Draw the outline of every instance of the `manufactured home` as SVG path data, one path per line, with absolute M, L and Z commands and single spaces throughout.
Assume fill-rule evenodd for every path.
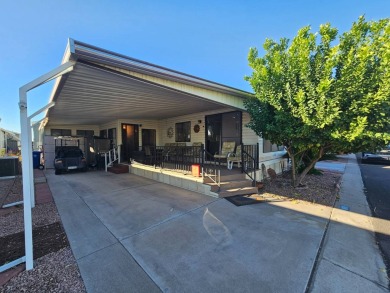
M 62 63 L 73 61 L 74 65 L 71 71 L 57 78 L 50 99 L 55 105 L 46 111 L 46 115 L 40 126 L 41 136 L 36 137 L 42 142 L 46 169 L 53 168 L 56 147 L 63 145 L 77 145 L 86 153 L 89 163 L 111 165 L 113 160 L 129 166 L 130 172 L 143 175 L 137 168 L 142 165 L 150 166 L 159 171 L 166 169 L 184 174 L 191 173 L 191 168 L 199 166 L 201 175 L 205 175 L 212 166 L 222 169 L 227 173 L 227 160 L 218 160 L 213 156 L 222 153 L 225 143 L 233 143 L 232 153 L 236 152 L 239 146 L 241 159 L 236 159 L 237 164 L 233 164 L 233 171 L 240 169 L 253 179 L 254 174 L 259 180 L 266 175 L 261 172 L 270 167 L 279 172 L 283 167 L 283 150 L 258 136 L 246 126 L 251 119 L 244 107 L 244 100 L 252 95 L 251 93 L 143 61 L 74 40 L 69 38 Z M 104 139 L 108 141 L 105 148 L 96 150 L 96 141 Z

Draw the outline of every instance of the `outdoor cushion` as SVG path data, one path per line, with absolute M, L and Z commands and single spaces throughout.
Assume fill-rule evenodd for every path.
M 214 156 L 214 158 L 220 159 L 224 159 L 228 157 L 228 154 L 233 153 L 235 148 L 235 142 L 223 142 L 222 148 L 220 153 L 216 153 Z

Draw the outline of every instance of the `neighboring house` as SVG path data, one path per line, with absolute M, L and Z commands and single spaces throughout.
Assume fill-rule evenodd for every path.
M 6 154 L 11 153 L 15 154 L 19 152 L 20 144 L 20 136 L 18 133 L 6 130 L 2 128 L 0 128 L 0 156 L 5 156 Z
M 258 145 L 259 160 L 257 168 L 264 164 L 278 170 L 281 156 L 285 153 L 261 138 L 246 126 L 250 118 L 244 107 L 243 102 L 251 93 L 142 61 L 71 39 L 69 39 L 62 63 L 70 60 L 75 62 L 73 70 L 57 79 L 50 100 L 55 102 L 55 106 L 46 111 L 46 119 L 41 125 L 45 137 L 43 141 L 47 169 L 53 167 L 54 137 L 63 136 L 71 136 L 90 137 L 97 136 L 109 138 L 114 145 L 121 145 L 122 153 L 122 160 L 128 162 L 134 152 L 146 145 L 163 146 L 167 143 L 181 142 L 189 146 L 193 143 L 201 143 L 210 154 L 220 151 L 223 141 L 234 141 L 238 144 L 251 145 Z

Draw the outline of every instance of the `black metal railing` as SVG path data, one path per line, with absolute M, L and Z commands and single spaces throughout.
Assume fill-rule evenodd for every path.
M 242 160 L 242 172 L 246 174 L 252 181 L 252 186 L 255 186 L 256 182 L 256 174 L 259 167 L 259 145 L 257 144 L 255 145 L 242 145 L 242 151 L 241 156 L 242 154 L 241 162 Z
M 172 144 L 171 145 L 161 146 L 145 146 L 134 152 L 132 156 L 133 160 L 141 163 L 175 171 L 190 174 L 192 171 L 192 165 L 199 164 L 202 170 L 202 176 L 208 178 L 220 187 L 221 181 L 221 165 L 215 160 L 214 155 L 205 150 L 203 146 L 184 146 Z M 241 152 L 242 172 L 246 174 L 252 181 L 254 186 L 256 182 L 256 172 L 259 166 L 259 145 L 246 145 L 242 144 L 241 147 L 242 151 Z
M 181 172 L 186 173 L 191 173 L 191 168 L 193 164 L 197 164 L 202 165 L 203 163 L 203 146 L 177 146 L 171 145 L 169 146 L 148 146 L 142 147 L 139 151 L 133 152 L 133 156 L 135 159 L 135 161 L 145 164 Z

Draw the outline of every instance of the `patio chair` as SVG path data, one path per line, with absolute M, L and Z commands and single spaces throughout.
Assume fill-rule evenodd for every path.
M 223 142 L 221 152 L 214 155 L 214 159 L 218 160 L 220 165 L 222 159 L 226 160 L 229 154 L 234 152 L 235 148 L 235 142 L 230 142 L 226 141 L 228 142 Z
M 165 143 L 164 149 L 163 150 L 162 155 L 165 161 L 169 161 L 171 158 L 175 153 L 176 147 L 177 147 L 177 143 Z
M 186 160 L 191 162 L 192 163 L 199 163 L 201 162 L 202 154 L 202 148 L 203 144 L 200 142 L 193 142 L 191 147 L 186 147 L 186 149 L 184 155 L 186 158 Z
M 147 145 L 145 146 L 144 147 L 145 156 L 144 160 L 145 158 L 145 163 L 147 163 L 152 164 L 155 160 L 154 150 L 153 150 L 151 146 Z
M 239 145 L 236 147 L 236 151 L 233 153 L 228 154 L 227 161 L 227 168 L 230 170 L 232 170 L 234 162 L 235 163 L 237 163 L 237 167 L 239 168 L 242 161 L 241 145 Z

